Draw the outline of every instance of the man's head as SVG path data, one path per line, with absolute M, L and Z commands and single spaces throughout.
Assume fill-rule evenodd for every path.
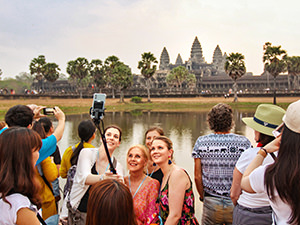
M 9 127 L 18 126 L 23 127 L 27 127 L 30 125 L 32 125 L 34 114 L 32 110 L 27 106 L 23 105 L 17 105 L 12 107 L 7 111 L 7 112 L 5 116 L 5 121 Z
M 210 129 L 214 131 L 215 132 L 229 132 L 231 129 L 233 125 L 233 114 L 232 109 L 229 105 L 221 103 L 219 103 L 212 108 L 208 114 L 208 121 Z

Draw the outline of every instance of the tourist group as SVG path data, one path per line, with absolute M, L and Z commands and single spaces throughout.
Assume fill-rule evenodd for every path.
M 242 118 L 243 122 L 254 130 L 256 146 L 252 146 L 248 138 L 231 132 L 234 126 L 233 111 L 229 105 L 220 103 L 211 108 L 206 117 L 211 133 L 198 137 L 189 157 L 194 158 L 194 182 L 199 195 L 199 200 L 194 198 L 192 181 L 186 170 L 175 163 L 173 156 L 175 150 L 172 143 L 161 127 L 150 127 L 144 134 L 144 143 L 137 143 L 127 150 L 126 159 L 128 174 L 124 172 L 126 168 L 112 155 L 122 141 L 122 129 L 116 125 L 109 125 L 104 129 L 100 147 L 93 146 L 93 141 L 96 137 L 97 128 L 92 120 L 82 120 L 78 126 L 78 143 L 67 148 L 61 158 L 57 144 L 63 136 L 65 125 L 65 115 L 59 107 L 54 107 L 53 113 L 57 121 L 55 128 L 49 118 L 40 112 L 46 107 L 34 105 L 15 105 L 6 112 L 5 121 L 0 123 L 0 224 L 34 225 L 42 224 L 55 225 L 59 224 L 82 225 L 137 225 L 164 224 L 168 225 L 223 224 L 245 225 L 250 224 L 300 224 L 300 100 L 290 104 L 286 111 L 277 105 L 267 104 L 259 104 L 253 117 Z M 195 201 L 203 201 L 203 211 L 200 218 L 195 218 Z M 58 176 L 65 180 L 64 188 L 60 191 Z

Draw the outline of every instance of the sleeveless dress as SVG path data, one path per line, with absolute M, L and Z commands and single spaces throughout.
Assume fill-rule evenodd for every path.
M 185 191 L 184 201 L 183 204 L 181 216 L 177 225 L 197 225 L 199 224 L 195 216 L 194 215 L 194 196 L 192 188 L 192 183 L 188 174 L 185 170 L 184 170 L 187 175 L 188 175 L 190 182 L 190 188 Z M 168 179 L 166 184 L 162 191 L 160 193 L 158 199 L 159 209 L 159 213 L 163 223 L 164 224 L 169 214 L 168 191 L 169 184 L 168 186 L 169 179 Z

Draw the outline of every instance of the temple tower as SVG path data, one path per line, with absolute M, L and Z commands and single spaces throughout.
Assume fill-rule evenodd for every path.
M 225 54 L 224 53 L 224 57 L 222 53 L 222 52 L 219 46 L 220 45 L 217 45 L 214 51 L 213 56 L 213 61 L 212 63 L 216 70 L 217 68 L 217 71 L 224 71 L 224 66 L 226 58 L 225 56 L 224 58 Z
M 181 56 L 182 55 L 178 54 L 175 64 L 177 66 L 182 66 L 183 65 L 183 61 Z
M 164 47 L 162 52 L 161 55 L 160 59 L 159 70 L 168 70 L 170 65 L 170 60 L 169 55 L 166 49 L 166 47 Z
M 191 51 L 190 60 L 193 62 L 191 63 L 201 64 L 199 63 L 204 63 L 204 60 L 202 52 L 202 48 L 198 39 L 197 36 L 196 36 L 193 43 Z

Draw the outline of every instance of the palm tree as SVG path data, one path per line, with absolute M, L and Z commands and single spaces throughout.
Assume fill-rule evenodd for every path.
M 43 85 L 44 67 L 45 63 L 46 65 L 46 60 L 44 55 L 41 55 L 36 58 L 34 58 L 31 62 L 29 66 L 30 74 L 35 76 L 39 83 L 41 88 L 43 89 Z
M 142 54 L 142 60 L 138 62 L 138 69 L 141 69 L 141 73 L 144 77 L 146 80 L 147 92 L 148 100 L 146 101 L 151 102 L 150 95 L 150 79 L 154 74 L 157 68 L 157 66 L 151 64 L 158 63 L 157 59 L 154 56 L 151 52 L 146 52 Z
M 284 58 L 284 59 L 286 62 L 288 74 L 288 78 L 292 77 L 293 79 L 293 88 L 295 89 L 299 89 L 299 85 L 300 67 L 300 56 L 294 56 L 290 57 L 286 55 Z M 288 81 L 289 89 L 290 91 L 290 83 L 289 78 Z
M 104 88 L 106 86 L 107 82 L 103 65 L 102 61 L 99 59 L 95 59 L 91 61 L 90 66 L 90 72 L 91 76 L 93 79 L 96 85 L 100 88 L 100 92 L 101 92 L 101 88 Z
M 67 68 L 66 70 L 67 72 L 74 81 L 76 81 L 78 88 L 79 86 L 80 94 L 80 98 L 82 98 L 82 89 L 86 86 L 87 86 L 90 80 L 90 76 L 89 67 L 90 69 L 89 63 L 87 59 L 82 57 L 80 57 L 75 60 L 69 61 L 67 64 Z
M 274 85 L 273 104 L 276 104 L 276 77 L 281 73 L 286 71 L 286 63 L 284 59 L 283 59 L 286 54 L 286 50 L 281 49 L 281 46 L 272 46 L 270 42 L 266 42 L 264 46 L 263 47 L 264 52 L 263 59 L 265 70 L 271 74 L 274 78 Z
M 44 65 L 44 76 L 47 81 L 54 82 L 59 78 L 59 73 L 60 69 L 58 65 L 55 63 L 48 63 Z
M 112 97 L 115 98 L 115 91 L 114 91 L 116 87 L 114 85 L 112 81 L 114 76 L 114 71 L 117 66 L 121 63 L 119 60 L 119 58 L 113 55 L 107 58 L 104 63 L 104 72 L 108 82 L 111 86 L 112 90 Z
M 238 79 L 243 76 L 246 72 L 246 69 L 244 59 L 244 55 L 243 55 L 240 53 L 231 53 L 226 59 L 226 61 L 224 67 L 226 73 L 233 79 L 234 83 L 233 87 L 234 91 L 234 102 L 236 102 L 238 101 L 237 94 L 237 79 Z

